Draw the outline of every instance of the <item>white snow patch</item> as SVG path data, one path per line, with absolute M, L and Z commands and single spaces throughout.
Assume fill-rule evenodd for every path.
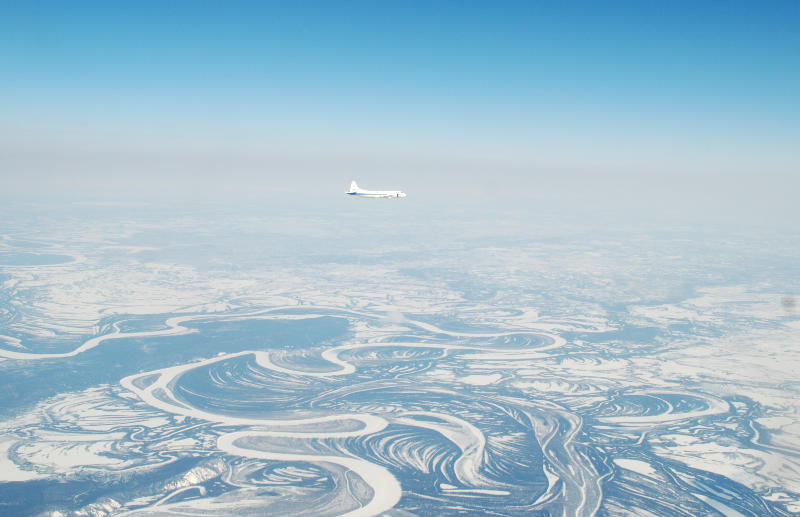
M 473 375 L 469 375 L 461 379 L 461 382 L 468 384 L 479 386 L 495 384 L 502 378 L 502 374 L 495 374 L 483 375 L 477 374 Z
M 621 468 L 628 470 L 647 476 L 653 476 L 657 474 L 657 471 L 651 467 L 649 463 L 640 460 L 623 458 L 616 458 L 612 461 Z

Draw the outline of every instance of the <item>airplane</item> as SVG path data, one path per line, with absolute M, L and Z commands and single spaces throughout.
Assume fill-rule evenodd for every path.
M 399 190 L 389 191 L 372 191 L 359 188 L 355 180 L 351 182 L 350 189 L 345 193 L 348 195 L 367 198 L 402 198 L 407 197 L 405 193 Z

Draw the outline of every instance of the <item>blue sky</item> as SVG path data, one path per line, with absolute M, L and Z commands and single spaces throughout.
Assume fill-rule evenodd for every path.
M 97 189 L 150 184 L 152 179 L 218 183 L 220 175 L 255 178 L 260 185 L 290 190 L 318 181 L 346 184 L 352 176 L 397 184 L 407 181 L 448 184 L 455 178 L 478 187 L 488 173 L 520 180 L 565 175 L 601 177 L 664 175 L 678 177 L 705 175 L 797 177 L 800 166 L 800 2 L 434 2 L 2 2 L 0 9 L 0 175 L 14 192 L 88 184 Z

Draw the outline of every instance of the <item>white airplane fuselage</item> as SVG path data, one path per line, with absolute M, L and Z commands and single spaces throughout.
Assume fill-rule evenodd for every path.
M 354 181 L 350 185 L 350 190 L 346 192 L 347 195 L 365 198 L 402 198 L 407 197 L 405 193 L 399 190 L 383 191 L 373 191 L 359 188 L 356 182 Z

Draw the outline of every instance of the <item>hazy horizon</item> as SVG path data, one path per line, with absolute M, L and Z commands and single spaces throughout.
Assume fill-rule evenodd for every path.
M 367 185 L 403 188 L 415 195 L 424 190 L 447 196 L 514 202 L 523 191 L 561 197 L 570 205 L 580 203 L 586 189 L 619 201 L 644 196 L 666 206 L 702 190 L 715 211 L 739 215 L 742 206 L 754 205 L 753 215 L 783 220 L 797 214 L 788 193 L 799 189 L 800 49 L 798 4 L 790 1 L 765 4 L 676 2 L 660 5 L 618 3 L 605 6 L 509 2 L 497 7 L 479 2 L 302 4 L 291 5 L 170 3 L 94 4 L 53 2 L 33 5 L 8 2 L 0 12 L 0 62 L 5 74 L 0 86 L 0 175 L 3 199 L 62 197 L 74 199 L 201 199 L 231 201 L 270 192 L 338 194 L 354 178 Z M 702 196 L 686 208 L 698 209 Z

